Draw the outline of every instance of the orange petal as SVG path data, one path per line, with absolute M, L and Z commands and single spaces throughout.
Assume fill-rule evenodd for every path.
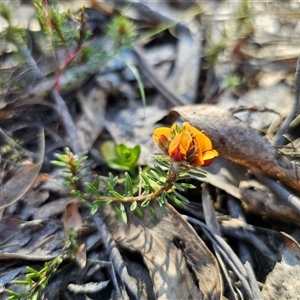
M 168 152 L 171 157 L 176 161 L 180 161 L 184 158 L 180 150 L 182 135 L 182 133 L 178 134 L 177 134 L 171 142 L 169 146 L 169 150 Z
M 184 122 L 183 125 L 184 129 L 188 130 L 195 136 L 200 133 L 203 133 L 200 131 L 196 128 L 192 126 L 191 126 L 189 122 Z
M 191 163 L 194 165 L 198 166 L 202 166 L 204 164 L 204 160 L 203 159 L 202 154 L 198 155 L 198 157 Z
M 158 139 L 161 137 L 159 136 L 164 136 L 168 139 L 169 139 L 171 131 L 170 128 L 164 127 L 160 127 L 156 129 L 155 129 L 152 136 L 152 138 L 158 145 Z
M 193 140 L 191 135 L 189 131 L 185 130 L 184 130 L 181 135 L 180 145 L 179 147 L 180 151 L 184 158 L 185 159 L 187 159 L 187 155 L 186 157 L 187 152 L 191 146 L 192 140 Z
M 202 152 L 212 149 L 212 144 L 210 139 L 203 133 L 197 129 L 195 127 L 191 126 L 189 122 L 184 122 L 183 125 L 185 129 L 190 131 L 193 136 L 194 137 L 195 137 L 198 148 L 200 148 Z
M 210 139 L 204 134 L 202 132 L 198 132 L 200 133 L 196 135 L 195 138 L 197 142 L 198 147 L 200 148 L 202 152 L 213 149 L 212 148 L 212 143 Z

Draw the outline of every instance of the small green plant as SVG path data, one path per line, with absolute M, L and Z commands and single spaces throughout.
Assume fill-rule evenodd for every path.
M 68 258 L 74 259 L 75 255 L 78 249 L 77 236 L 77 232 L 72 228 L 68 230 L 63 249 L 60 255 L 50 261 L 45 263 L 41 270 L 37 270 L 28 266 L 26 267 L 27 273 L 24 279 L 13 280 L 12 284 L 24 286 L 24 292 L 17 292 L 10 289 L 5 289 L 5 291 L 9 296 L 6 300 L 17 300 L 21 299 L 36 300 L 40 299 L 41 293 L 46 287 L 51 277 L 57 270 L 63 261 Z
M 111 37 L 114 41 L 116 43 L 116 47 L 119 48 L 131 48 L 134 44 L 137 38 L 137 33 L 135 25 L 124 16 L 120 15 L 113 18 L 108 27 L 108 31 L 107 35 Z
M 75 190 L 77 189 L 78 182 L 88 174 L 81 172 L 89 166 L 85 163 L 88 157 L 87 157 L 84 152 L 83 154 L 75 155 L 71 152 L 69 148 L 66 148 L 64 154 L 55 154 L 55 156 L 59 159 L 55 161 L 52 161 L 52 164 L 56 165 L 56 166 L 64 168 L 62 172 L 63 172 L 64 176 L 64 183 L 65 185 L 70 187 Z
M 127 171 L 122 179 L 109 173 L 107 178 L 100 178 L 100 176 L 95 176 L 94 182 L 85 182 L 86 191 L 82 191 L 77 188 L 78 174 L 86 167 L 83 163 L 85 156 L 76 156 L 68 149 L 65 150 L 65 154 L 56 154 L 57 160 L 51 163 L 66 169 L 64 172 L 66 184 L 70 186 L 72 194 L 80 198 L 91 210 L 91 214 L 95 214 L 100 206 L 109 204 L 115 212 L 117 216 L 127 223 L 126 205 L 129 205 L 129 209 L 141 217 L 144 215 L 143 210 L 147 208 L 156 221 L 157 217 L 151 205 L 152 201 L 157 201 L 164 214 L 168 214 L 164 206 L 167 201 L 171 201 L 178 205 L 182 205 L 188 203 L 188 199 L 181 194 L 188 188 L 194 188 L 194 186 L 183 182 L 178 182 L 188 177 L 190 173 L 199 177 L 206 177 L 202 171 L 196 170 L 197 166 L 204 166 L 209 165 L 218 154 L 212 147 L 209 138 L 188 123 L 184 123 L 182 128 L 175 125 L 171 128 L 160 128 L 156 129 L 153 135 L 153 139 L 164 152 L 162 155 L 153 155 L 156 165 L 150 171 L 139 174 L 139 183 L 137 186 Z M 129 148 L 124 145 L 119 145 L 119 155 L 116 166 L 132 166 L 136 165 L 140 150 L 139 147 Z M 84 178 L 84 173 L 80 178 Z M 102 188 L 100 184 L 102 181 Z
M 26 150 L 22 148 L 23 142 L 23 141 L 17 139 L 15 140 L 9 139 L 7 138 L 5 143 L 1 146 L 0 147 L 0 156 L 1 158 L 11 162 L 16 163 L 21 162 L 26 156 Z
M 241 40 L 253 33 L 254 29 L 253 20 L 253 8 L 251 2 L 248 0 L 244 0 L 240 2 L 237 8 L 233 13 L 233 17 L 226 21 L 225 22 L 224 27 L 221 31 L 220 36 L 218 40 L 213 40 L 214 35 L 207 37 L 207 43 L 204 50 L 205 54 L 205 59 L 209 66 L 214 66 L 220 54 L 229 47 L 232 47 L 233 43 L 234 45 L 239 38 Z M 237 47 L 239 46 L 237 42 Z
M 133 176 L 137 176 L 138 167 L 138 163 L 141 151 L 140 145 L 136 145 L 135 147 L 131 148 L 123 144 L 115 145 L 112 141 L 108 141 L 103 143 L 100 150 L 107 164 L 111 169 L 115 170 L 126 171 Z
M 231 89 L 232 89 L 238 86 L 241 82 L 240 78 L 238 76 L 234 75 L 230 76 L 224 78 L 226 88 Z

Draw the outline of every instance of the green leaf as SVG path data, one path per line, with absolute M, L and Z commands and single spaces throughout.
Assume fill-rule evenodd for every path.
M 189 174 L 196 177 L 201 178 L 206 178 L 206 172 L 202 171 L 196 172 L 198 171 L 189 171 L 188 174 Z
M 188 204 L 189 202 L 189 200 L 185 197 L 175 190 L 173 190 L 173 192 L 180 201 L 182 201 L 182 203 Z
M 159 204 L 160 207 L 162 211 L 165 216 L 168 216 L 168 213 L 164 205 L 166 199 L 165 195 L 164 197 L 160 196 L 162 197 L 159 197 L 156 199 Z
M 167 193 L 165 192 L 164 191 L 160 198 L 162 199 L 163 203 L 167 202 L 167 195 L 166 197 Z
M 125 206 L 121 203 L 120 205 L 121 217 L 124 222 L 127 223 L 127 216 L 125 208 Z
M 165 184 L 164 180 L 163 179 L 165 178 L 160 177 L 155 170 L 150 170 L 148 174 L 147 172 L 147 175 L 148 179 L 149 179 L 153 181 L 159 185 L 161 186 Z
M 152 205 L 148 205 L 147 207 L 151 215 L 155 222 L 158 222 L 158 219 L 156 214 L 154 210 L 151 206 Z
M 151 185 L 147 177 L 148 174 L 140 174 L 143 180 L 145 185 L 150 192 L 154 192 L 155 190 Z
M 113 201 L 111 200 L 104 200 L 98 199 L 100 200 L 95 200 L 93 203 L 93 204 L 98 206 L 103 205 L 109 204 Z
M 109 160 L 113 160 L 113 159 L 117 158 L 116 148 L 116 144 L 113 141 L 109 140 L 110 141 L 106 141 L 101 144 L 100 149 L 101 154 L 107 163 L 108 163 Z
M 117 154 L 121 160 L 120 159 L 120 164 L 121 164 L 130 168 L 131 169 L 137 166 L 141 150 L 140 146 L 138 145 L 137 144 L 134 148 L 130 148 L 123 144 L 121 144 L 116 147 Z
M 164 154 L 154 154 L 156 155 L 152 155 L 152 156 L 156 163 L 162 166 L 167 168 L 168 170 L 170 167 L 171 158 L 168 156 Z
M 29 266 L 26 266 L 27 273 L 28 272 L 30 272 L 34 274 L 36 278 L 37 277 L 40 277 L 41 276 L 40 272 Z M 33 277 L 32 275 L 31 277 Z
M 132 169 L 127 165 L 126 165 L 123 159 L 119 158 L 113 158 L 115 159 L 107 160 L 106 162 L 109 167 L 110 168 L 116 170 L 125 171 L 129 171 Z
M 121 158 L 122 158 L 126 161 L 130 159 L 132 154 L 132 149 L 127 147 L 125 144 L 121 144 L 117 145 L 116 149 L 117 155 Z
M 167 177 L 167 171 L 163 170 L 160 166 L 156 165 L 154 166 L 155 170 L 159 176 L 163 177 Z
M 145 207 L 149 205 L 150 201 L 150 199 L 147 199 L 143 201 L 141 205 L 141 207 Z
M 134 66 L 130 64 L 126 63 L 127 67 L 131 70 L 135 77 L 138 84 L 139 89 L 142 100 L 142 103 L 145 108 L 146 106 L 146 99 L 144 87 L 139 73 L 135 66 Z
M 177 182 L 173 183 L 173 186 L 178 190 L 182 192 L 186 191 L 185 190 L 182 186 L 181 183 L 175 183 Z
M 111 190 L 110 189 L 109 194 L 116 198 L 120 200 L 123 200 L 124 198 L 124 196 L 123 196 L 117 192 L 113 190 Z
M 16 299 L 18 299 L 25 296 L 26 298 L 27 294 L 28 293 L 18 293 L 12 290 L 6 289 L 5 288 L 5 292 L 10 295 L 15 297 L 19 297 Z
M 58 161 L 52 160 L 54 161 L 50 161 L 50 163 L 56 166 L 61 167 L 67 167 L 68 164 L 66 162 Z
M 132 203 L 130 207 L 131 212 L 132 211 L 136 210 L 137 206 L 137 201 L 136 201 L 132 202 Z
M 96 176 L 92 184 L 93 184 L 93 185 L 99 192 L 100 182 L 100 176 Z
M 155 180 L 156 178 L 156 182 L 161 182 L 161 179 L 157 172 L 153 170 L 150 170 L 151 175 L 154 176 Z
M 13 280 L 12 282 L 13 284 L 22 285 L 28 285 L 28 281 L 26 280 Z
M 112 204 L 112 207 L 116 214 L 120 219 L 126 223 L 127 223 L 127 217 L 124 205 L 122 204 L 121 203 L 119 207 L 116 207 L 118 206 Z
M 111 172 L 109 172 L 108 176 L 109 174 L 109 177 L 110 183 L 113 189 L 117 184 L 118 182 L 118 178 L 116 175 L 115 178 Z
M 160 204 L 160 207 L 162 211 L 165 216 L 168 216 L 168 213 L 163 203 L 161 206 Z
M 86 200 L 81 198 L 81 200 L 88 208 L 92 208 L 93 206 L 93 204 L 91 202 L 87 201 Z
M 134 212 L 141 218 L 145 217 L 144 216 L 144 214 L 141 209 L 137 206 Z
M 118 179 L 118 177 L 114 177 L 111 172 L 108 173 L 109 177 L 108 179 L 104 179 L 104 184 L 105 184 L 108 191 L 108 192 L 114 190 L 115 185 L 116 186 Z
M 184 204 L 178 199 L 173 195 L 168 194 L 166 195 L 169 200 L 170 200 L 176 205 L 180 206 L 184 206 Z
M 132 149 L 132 162 L 135 162 L 135 166 L 136 164 L 137 166 L 138 162 L 140 155 L 141 151 L 141 147 L 138 145 L 137 145 L 133 148 Z
M 87 188 L 89 192 L 95 195 L 99 196 L 100 194 L 100 193 L 96 187 L 94 186 L 95 185 L 88 182 L 85 182 L 84 184 Z
M 39 294 L 38 290 L 34 295 L 33 295 L 31 300 L 38 300 Z
M 133 196 L 133 187 L 131 178 L 127 172 L 125 172 L 125 195 L 128 196 Z
M 106 162 L 111 169 L 126 171 L 132 171 L 132 169 L 136 168 L 138 164 L 138 162 L 140 155 L 141 150 L 139 145 L 135 146 L 134 148 L 130 148 L 128 147 L 124 144 L 120 144 L 116 146 L 110 142 L 111 143 L 107 142 L 102 145 L 100 150 L 106 161 Z
M 197 187 L 193 185 L 194 184 L 184 183 L 180 183 L 181 187 L 189 189 L 194 189 Z
M 98 210 L 99 206 L 97 205 L 93 205 L 93 207 L 91 209 L 91 215 L 94 215 Z

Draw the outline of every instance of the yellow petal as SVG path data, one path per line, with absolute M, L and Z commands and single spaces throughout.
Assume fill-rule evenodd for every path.
M 218 156 L 218 152 L 217 151 L 212 149 L 212 150 L 205 151 L 203 154 L 203 160 L 209 160 L 214 158 Z
M 204 158 L 204 162 L 203 166 L 206 167 L 204 166 L 209 166 L 213 161 L 216 156 L 218 156 L 218 152 L 215 150 L 209 150 L 205 152 L 203 158 Z

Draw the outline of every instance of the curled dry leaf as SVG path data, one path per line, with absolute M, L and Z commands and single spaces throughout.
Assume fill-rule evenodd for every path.
M 282 182 L 289 187 L 300 191 L 300 168 L 282 156 L 278 154 L 277 150 L 273 147 L 262 137 L 256 132 L 244 123 L 239 120 L 228 111 L 211 105 L 192 105 L 190 106 L 175 107 L 172 111 L 171 117 L 176 118 L 180 115 L 184 120 L 190 122 L 190 124 L 200 130 L 204 131 L 212 141 L 214 147 L 222 156 L 251 169 L 259 171 Z
M 143 219 L 137 217 L 133 212 L 128 212 L 128 217 L 129 223 L 125 224 L 116 218 L 110 207 L 105 207 L 105 218 L 113 236 L 119 247 L 133 249 L 141 254 L 148 269 L 153 285 L 153 290 L 155 295 L 155 299 L 220 299 L 222 292 L 222 288 L 219 269 L 215 259 L 204 243 L 191 226 L 171 205 L 166 204 L 166 208 L 169 216 L 165 217 L 157 204 L 153 207 L 160 221 L 156 223 L 148 212 Z

